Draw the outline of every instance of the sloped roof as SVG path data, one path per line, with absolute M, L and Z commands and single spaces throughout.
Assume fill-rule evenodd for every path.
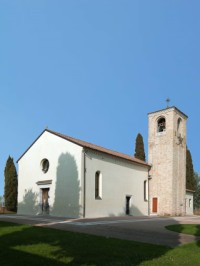
M 153 112 L 149 112 L 148 115 L 154 114 L 155 113 L 162 112 L 167 110 L 174 109 L 178 112 L 184 116 L 185 116 L 186 119 L 189 117 L 175 106 L 170 106 L 172 107 L 168 107 L 164 109 L 158 110 Z
M 189 189 L 186 188 L 186 192 L 196 193 L 195 192 L 197 191 Z
M 48 132 L 62 138 L 80 146 L 84 148 L 85 148 L 101 152 L 107 154 L 133 162 L 137 164 L 142 165 L 146 167 L 150 168 L 150 165 L 143 161 L 138 159 L 133 156 L 128 155 L 115 151 L 99 146 L 91 143 L 74 138 L 71 137 L 57 132 L 53 131 L 49 129 L 45 129 L 40 135 L 32 144 L 23 154 L 17 161 L 18 162 L 23 156 L 31 147 L 44 132 Z

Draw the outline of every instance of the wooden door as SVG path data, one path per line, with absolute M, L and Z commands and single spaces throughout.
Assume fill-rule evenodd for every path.
M 158 199 L 156 197 L 152 199 L 152 211 L 153 213 L 157 213 L 158 201 Z
M 46 189 L 42 189 L 42 200 L 43 204 L 46 203 L 48 203 L 48 196 L 49 188 L 44 188 Z
M 43 188 L 42 191 L 42 212 L 48 214 L 49 212 L 49 205 L 48 201 L 49 195 L 49 188 Z

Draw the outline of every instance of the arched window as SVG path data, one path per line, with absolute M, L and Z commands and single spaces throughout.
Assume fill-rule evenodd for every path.
M 180 117 L 177 121 L 177 133 L 178 143 L 176 144 L 180 144 L 178 145 L 182 144 L 184 137 L 183 139 L 182 131 L 183 133 L 182 124 L 182 120 Z
M 166 129 L 166 121 L 164 117 L 162 117 L 158 119 L 157 126 L 157 132 L 164 132 Z
M 192 206 L 191 201 L 191 199 L 189 199 L 189 207 L 191 207 Z
M 177 122 L 177 133 L 179 137 L 181 133 L 182 122 L 182 120 L 180 117 Z
M 100 171 L 97 171 L 95 174 L 95 199 L 102 199 L 102 175 Z
M 148 201 L 148 183 L 146 179 L 144 182 L 144 201 Z

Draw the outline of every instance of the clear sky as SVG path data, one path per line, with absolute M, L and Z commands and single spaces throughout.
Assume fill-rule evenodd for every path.
M 200 173 L 199 146 L 200 85 L 200 0 L 174 0 L 169 1 L 159 0 L 58 0 L 36 0 L 28 1 L 0 0 L 0 116 L 1 126 L 0 137 L 1 141 L 0 172 L 0 195 L 3 195 L 4 179 L 4 168 L 9 155 L 14 158 L 15 162 L 46 127 L 55 131 L 108 148 L 128 154 L 134 154 L 136 135 L 140 132 L 143 136 L 147 156 L 147 148 L 148 126 L 147 113 L 165 108 L 167 96 L 171 99 L 170 106 L 175 106 L 188 115 L 187 132 L 187 144 L 191 152 L 195 171 Z

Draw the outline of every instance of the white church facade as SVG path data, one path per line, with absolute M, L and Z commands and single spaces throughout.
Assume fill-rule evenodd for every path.
M 156 214 L 157 215 L 179 215 L 192 214 L 193 210 L 193 195 L 191 191 L 186 192 L 185 182 L 186 174 L 185 170 L 186 160 L 186 124 L 187 116 L 175 107 L 171 107 L 163 110 L 149 113 L 148 163 L 142 161 L 130 156 L 61 134 L 48 129 L 44 130 L 41 134 L 31 145 L 18 160 L 18 214 L 24 214 L 39 215 L 41 214 L 74 218 L 83 218 L 131 215 L 136 216 Z

